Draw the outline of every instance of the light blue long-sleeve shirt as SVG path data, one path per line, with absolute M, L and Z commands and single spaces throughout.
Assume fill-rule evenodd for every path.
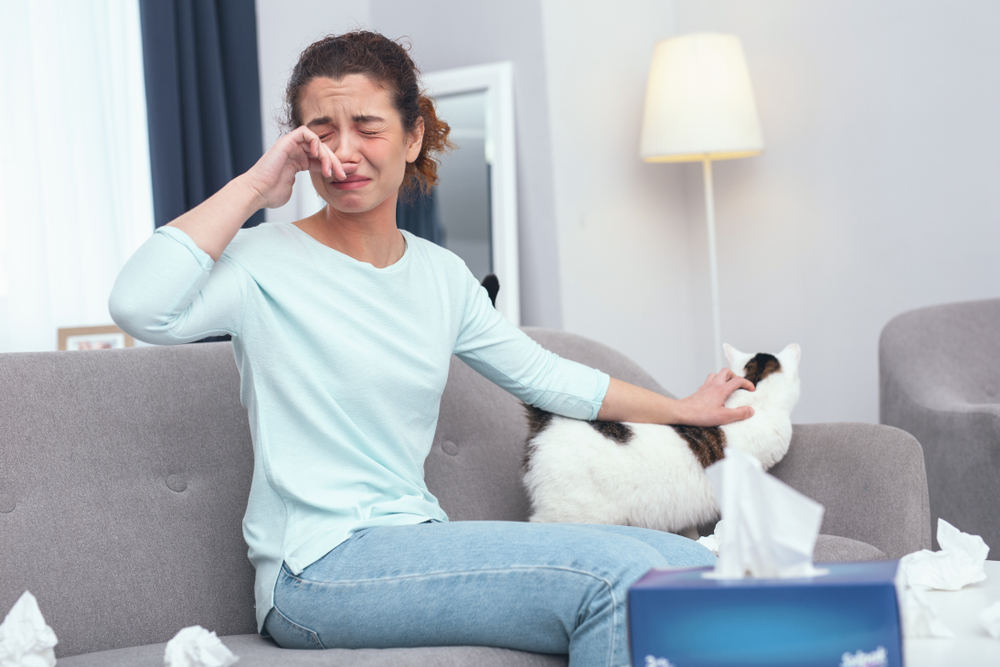
M 162 226 L 129 260 L 116 282 L 109 303 L 117 325 L 137 339 L 156 344 L 176 344 L 227 333 L 233 335 L 233 347 L 241 378 L 241 402 L 247 408 L 254 452 L 254 472 L 243 529 L 256 572 L 255 594 L 259 629 L 272 605 L 272 592 L 282 561 L 297 574 L 362 528 L 448 519 L 423 480 L 423 463 L 431 447 L 452 354 L 526 402 L 556 413 L 583 419 L 596 419 L 610 380 L 607 375 L 544 350 L 497 312 L 460 257 L 404 231 L 406 250 L 398 262 L 381 270 L 323 245 L 292 224 L 270 223 L 239 232 L 216 263 L 181 230 Z

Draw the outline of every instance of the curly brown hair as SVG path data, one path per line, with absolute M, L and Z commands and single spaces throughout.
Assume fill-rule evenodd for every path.
M 393 105 L 401 117 L 404 130 L 408 133 L 416 129 L 418 118 L 423 118 L 424 132 L 420 154 L 414 162 L 407 164 L 400 191 L 408 200 L 419 190 L 426 193 L 437 183 L 438 154 L 454 147 L 447 137 L 451 127 L 437 116 L 434 101 L 419 89 L 418 80 L 419 72 L 403 45 L 375 32 L 359 30 L 339 35 L 330 35 L 312 44 L 303 51 L 288 81 L 285 97 L 285 113 L 282 123 L 286 132 L 301 126 L 300 96 L 304 88 L 315 78 L 323 77 L 338 80 L 350 74 L 361 74 L 380 84 L 388 91 Z

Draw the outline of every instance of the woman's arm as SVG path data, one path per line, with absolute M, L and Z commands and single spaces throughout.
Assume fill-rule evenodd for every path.
M 725 400 L 737 389 L 755 390 L 753 384 L 725 368 L 718 373 L 709 375 L 702 387 L 689 397 L 682 399 L 672 399 L 628 383 L 612 378 L 597 418 L 602 421 L 623 421 L 641 423 L 681 424 L 695 426 L 718 426 L 748 418 L 753 415 L 753 408 L 746 406 L 732 409 L 724 407 Z
M 672 399 L 613 378 L 604 373 L 561 357 L 545 349 L 500 315 L 479 283 L 466 268 L 467 308 L 453 352 L 476 371 L 529 404 L 547 411 L 578 419 L 690 425 L 695 426 L 717 426 L 750 417 L 754 412 L 749 406 L 730 410 L 722 404 L 737 389 L 754 390 L 753 384 L 728 369 L 709 376 L 704 385 L 687 399 Z
M 343 169 L 338 160 L 313 132 L 305 128 L 300 128 L 278 140 L 248 172 L 234 179 L 206 201 L 154 233 L 133 255 L 122 269 L 109 298 L 109 309 L 115 322 L 134 337 L 147 342 L 161 344 L 182 343 L 224 333 L 239 335 L 244 301 L 244 279 L 238 266 L 219 261 L 223 252 L 247 219 L 262 206 L 278 206 L 289 200 L 297 171 L 310 169 L 342 175 Z
M 225 249 L 245 222 L 260 208 L 273 208 L 285 204 L 290 199 L 297 172 L 307 170 L 321 171 L 326 177 L 336 173 L 338 178 L 346 178 L 341 164 L 330 148 L 323 144 L 315 133 L 302 126 L 279 139 L 249 171 L 231 181 L 219 191 L 201 204 L 168 224 L 186 233 L 200 249 L 207 253 L 214 261 L 218 261 Z

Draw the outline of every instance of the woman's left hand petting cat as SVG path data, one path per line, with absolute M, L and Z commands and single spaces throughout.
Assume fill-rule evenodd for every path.
M 693 394 L 681 400 L 680 403 L 685 414 L 684 424 L 695 426 L 718 426 L 746 419 L 754 415 L 754 409 L 749 406 L 734 408 L 726 408 L 724 403 L 736 389 L 755 390 L 754 384 L 727 368 L 719 372 L 710 374 L 700 388 Z
M 613 378 L 610 383 L 597 418 L 601 421 L 616 421 L 659 424 L 683 424 L 698 427 L 716 427 L 747 419 L 753 416 L 754 410 L 746 404 L 739 406 L 726 405 L 728 398 L 739 389 L 754 392 L 754 384 L 726 368 L 718 373 L 711 374 L 701 388 L 686 399 L 677 400 Z

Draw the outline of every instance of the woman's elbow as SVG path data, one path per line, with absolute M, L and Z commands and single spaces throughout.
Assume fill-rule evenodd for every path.
M 173 341 L 166 334 L 168 327 L 168 320 L 154 310 L 148 300 L 137 290 L 116 283 L 109 297 L 108 306 L 111 317 L 115 324 L 129 335 L 144 342 L 158 344 L 168 344 Z

